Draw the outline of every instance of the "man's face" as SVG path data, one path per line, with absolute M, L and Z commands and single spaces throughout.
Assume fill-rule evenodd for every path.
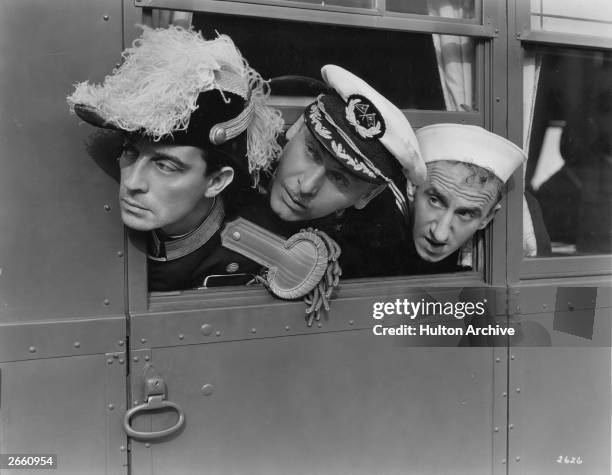
M 203 220 L 210 206 L 211 199 L 205 196 L 207 188 L 206 165 L 201 149 L 190 146 L 167 145 L 152 142 L 142 138 L 127 139 L 119 161 L 121 172 L 119 196 L 121 216 L 126 226 L 139 231 L 147 231 L 161 229 L 169 234 L 181 234 L 191 231 Z
M 494 208 L 497 198 L 497 188 L 490 183 L 481 184 L 469 178 L 474 173 L 460 164 L 454 164 L 442 161 L 437 161 L 427 164 L 427 181 L 415 189 L 413 208 L 413 238 L 417 252 L 422 259 L 431 262 L 437 262 L 447 257 L 461 247 L 479 230 L 484 229 L 494 215 Z
M 351 174 L 319 143 L 303 123 L 284 148 L 270 191 L 270 207 L 284 221 L 300 221 L 320 218 L 342 209 L 361 203 L 365 205 L 378 186 L 367 182 Z

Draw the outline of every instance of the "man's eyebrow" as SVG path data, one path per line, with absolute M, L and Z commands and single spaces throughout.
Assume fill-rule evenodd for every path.
M 432 184 L 427 188 L 425 189 L 425 193 L 432 195 L 435 195 L 446 207 L 448 204 L 448 200 L 445 195 Z

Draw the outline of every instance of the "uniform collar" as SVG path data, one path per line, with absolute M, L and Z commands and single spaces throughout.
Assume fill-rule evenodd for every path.
M 225 218 L 225 212 L 223 203 L 220 197 L 216 197 L 207 216 L 198 227 L 186 235 L 173 239 L 161 239 L 157 231 L 152 232 L 151 249 L 148 258 L 155 261 L 170 261 L 178 259 L 187 255 L 206 244 L 209 240 L 220 228 Z

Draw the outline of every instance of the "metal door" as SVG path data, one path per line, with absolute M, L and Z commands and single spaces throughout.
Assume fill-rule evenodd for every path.
M 133 474 L 160 473 L 337 474 L 454 473 L 477 474 L 501 473 L 505 447 L 506 387 L 505 350 L 496 348 L 431 347 L 434 338 L 373 336 L 372 302 L 393 301 L 397 298 L 442 300 L 468 298 L 460 289 L 417 289 L 399 285 L 370 283 L 378 297 L 359 297 L 363 284 L 345 285 L 326 322 L 307 329 L 301 304 L 276 301 L 259 291 L 222 290 L 212 293 L 154 297 L 148 310 L 131 315 L 131 405 L 143 407 L 146 368 L 152 367 L 167 386 L 166 398 L 184 411 L 185 423 L 175 434 L 159 439 L 130 441 Z M 174 408 L 152 414 L 144 410 L 131 419 L 133 428 L 143 433 L 155 433 L 176 424 L 177 414 Z M 439 344 L 457 345 L 457 338 Z
M 99 80 L 120 59 L 122 30 L 122 0 L 4 0 L 0 6 L 0 144 L 2 148 L 0 186 L 0 454 L 57 454 L 57 473 L 127 474 L 127 441 L 120 422 L 125 408 L 125 377 L 126 323 L 124 307 L 124 229 L 115 210 L 117 184 L 95 164 L 96 152 L 104 151 L 104 140 L 90 138 L 91 129 L 69 115 L 65 99 L 77 80 Z M 22 469 L 2 473 L 29 473 Z

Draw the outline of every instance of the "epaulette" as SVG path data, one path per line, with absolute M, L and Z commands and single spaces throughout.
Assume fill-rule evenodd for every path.
M 338 261 L 340 246 L 324 232 L 309 228 L 301 231 L 286 239 L 243 218 L 239 218 L 227 223 L 221 234 L 222 246 L 243 255 L 267 268 L 265 275 L 257 279 L 274 295 L 283 299 L 294 299 L 303 298 L 307 306 L 306 313 L 309 327 L 314 319 L 319 320 L 323 308 L 329 311 L 329 303 L 334 288 L 338 285 L 341 271 Z

